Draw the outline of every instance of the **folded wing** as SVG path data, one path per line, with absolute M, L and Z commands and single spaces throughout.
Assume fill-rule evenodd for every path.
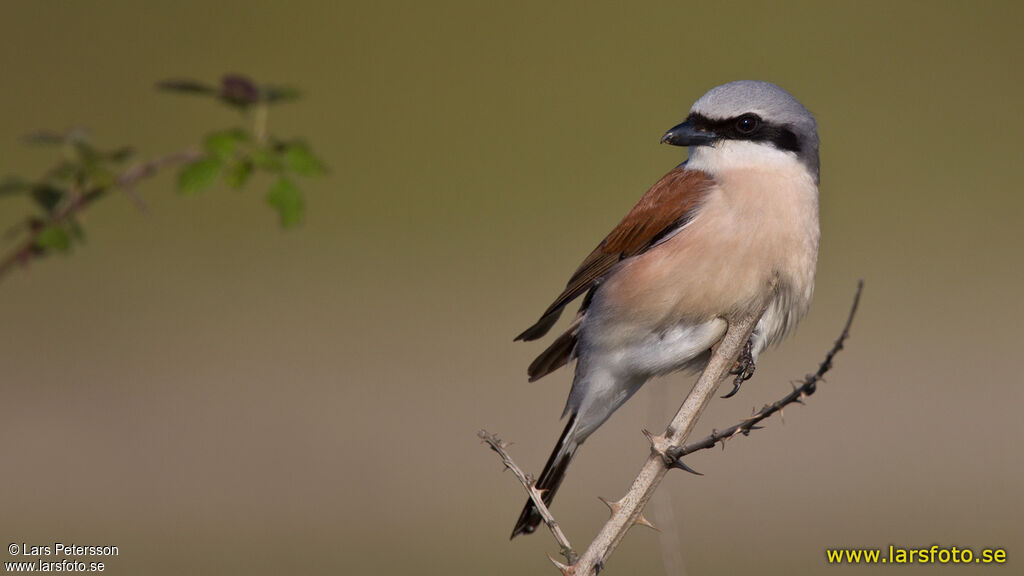
M 693 216 L 701 200 L 713 183 L 705 173 L 695 170 L 687 170 L 683 164 L 668 173 L 646 192 L 623 219 L 583 261 L 572 276 L 563 291 L 545 311 L 535 324 L 516 337 L 516 340 L 530 341 L 544 336 L 557 321 L 562 311 L 567 304 L 598 285 L 602 277 L 619 261 L 644 252 L 660 240 L 686 224 Z M 581 306 L 581 313 L 566 332 L 532 363 L 529 372 L 531 382 L 568 363 L 575 344 L 577 331 L 589 298 Z

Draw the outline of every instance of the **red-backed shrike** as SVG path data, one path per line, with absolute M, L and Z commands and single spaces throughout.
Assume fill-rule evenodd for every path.
M 738 81 L 713 88 L 694 104 L 686 120 L 665 133 L 662 142 L 689 147 L 689 159 L 659 180 L 581 264 L 563 291 L 535 324 L 518 336 L 516 340 L 534 340 L 548 333 L 569 301 L 585 296 L 574 322 L 527 369 L 531 382 L 576 359 L 575 377 L 563 415 L 570 415 L 567 425 L 536 484 L 550 504 L 578 447 L 651 377 L 685 369 L 702 369 L 713 347 L 724 335 L 730 320 L 767 305 L 746 349 L 747 363 L 737 381 L 749 376 L 758 354 L 789 332 L 806 312 L 812 297 L 819 236 L 818 207 L 819 155 L 816 123 L 811 113 L 787 92 L 770 82 Z M 533 532 L 541 519 L 532 502 L 527 502 L 511 536 Z

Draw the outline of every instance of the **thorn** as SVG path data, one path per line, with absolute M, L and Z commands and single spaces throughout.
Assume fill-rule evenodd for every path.
M 693 469 L 684 463 L 681 458 L 677 458 L 667 465 L 669 469 L 676 468 L 680 469 L 695 475 L 703 476 L 703 474 Z
M 124 183 L 122 186 L 125 191 L 135 203 L 138 208 L 144 212 L 148 210 L 148 205 L 138 192 L 136 188 L 129 183 Z
M 651 432 L 646 429 L 642 429 L 642 433 L 648 440 L 652 445 L 652 447 L 664 442 L 665 436 L 661 435 L 657 435 Z
M 670 459 L 667 454 L 668 444 L 665 436 L 661 435 L 656 435 L 643 428 L 642 432 L 649 442 L 651 447 L 651 451 L 661 456 L 667 463 Z
M 639 514 L 637 518 L 634 520 L 634 524 L 645 526 L 654 530 L 658 532 L 662 531 L 658 528 L 641 514 Z
M 561 571 L 564 576 L 570 576 L 573 572 L 572 567 L 568 565 L 562 563 L 558 561 L 549 554 L 546 555 L 552 563 Z
M 784 413 L 784 409 L 783 407 L 779 407 L 778 411 L 780 416 L 780 419 L 783 425 L 785 425 Z
M 621 504 L 618 502 L 613 502 L 606 499 L 602 497 L 598 496 L 598 499 L 605 504 L 609 508 L 612 515 L 616 514 L 621 508 Z

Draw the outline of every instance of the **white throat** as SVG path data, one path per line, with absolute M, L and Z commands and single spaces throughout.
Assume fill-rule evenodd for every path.
M 746 170 L 796 170 L 807 171 L 794 152 L 782 151 L 767 143 L 736 140 L 722 140 L 710 146 L 698 146 L 689 148 L 688 168 L 702 171 L 712 176 L 739 169 Z

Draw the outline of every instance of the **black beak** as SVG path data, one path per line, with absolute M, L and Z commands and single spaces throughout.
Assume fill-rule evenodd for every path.
M 668 143 L 675 146 L 697 146 L 710 144 L 718 138 L 714 133 L 698 129 L 688 120 L 667 131 L 661 139 L 661 143 Z

